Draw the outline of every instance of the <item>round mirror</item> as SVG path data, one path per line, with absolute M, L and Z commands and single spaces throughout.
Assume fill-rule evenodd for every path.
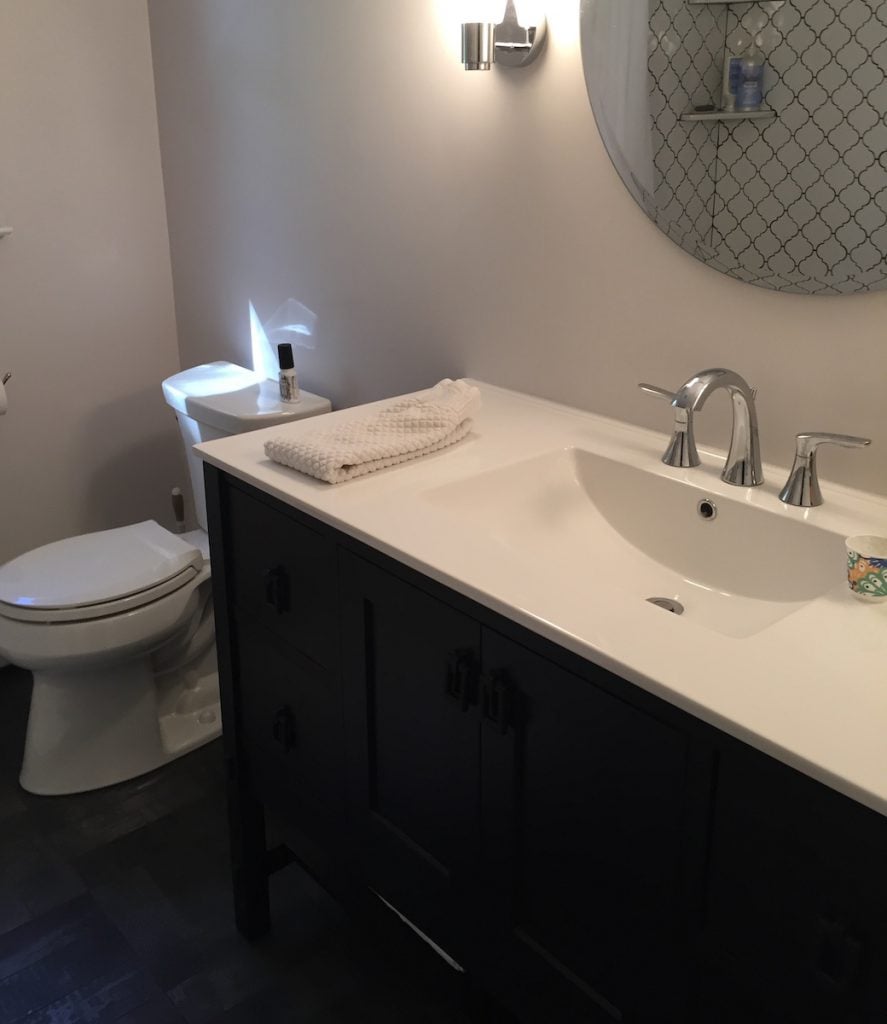
M 581 0 L 581 44 L 585 79 L 596 121 L 610 157 L 627 188 L 657 226 L 686 251 L 715 269 L 751 284 L 794 293 L 842 294 L 887 288 L 887 4 L 876 0 L 775 0 L 732 3 L 721 0 Z

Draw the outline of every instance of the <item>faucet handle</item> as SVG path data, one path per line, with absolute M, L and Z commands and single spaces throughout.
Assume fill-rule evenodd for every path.
M 871 440 L 867 438 L 839 434 L 818 432 L 804 432 L 796 435 L 796 447 L 793 464 L 787 481 L 779 496 L 780 500 L 787 504 L 798 507 L 814 507 L 823 504 L 822 492 L 819 485 L 816 461 L 816 454 L 819 447 L 824 444 L 832 444 L 847 448 L 861 448 L 871 444 Z
M 871 439 L 849 435 L 818 432 L 804 432 L 796 435 L 796 455 L 803 457 L 814 454 L 817 448 L 823 444 L 832 444 L 848 448 L 858 448 L 865 447 L 871 444 Z
M 688 468 L 698 466 L 700 462 L 695 442 L 692 410 L 676 409 L 673 435 L 661 460 L 665 464 L 675 468 Z M 639 383 L 638 388 L 645 393 L 672 403 L 677 394 L 661 387 L 645 383 Z
M 670 402 L 673 401 L 676 396 L 674 392 L 668 390 L 652 384 L 644 383 L 639 383 L 638 386 L 641 391 L 652 396 L 664 399 Z

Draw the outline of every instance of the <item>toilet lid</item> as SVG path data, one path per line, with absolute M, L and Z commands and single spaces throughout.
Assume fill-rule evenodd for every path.
M 26 553 L 0 567 L 0 602 L 23 611 L 43 609 L 77 609 L 111 602 L 144 592 L 155 592 L 159 586 L 180 577 L 182 585 L 194 576 L 204 561 L 200 550 L 163 528 L 154 521 L 146 521 L 121 528 L 81 535 L 49 544 Z

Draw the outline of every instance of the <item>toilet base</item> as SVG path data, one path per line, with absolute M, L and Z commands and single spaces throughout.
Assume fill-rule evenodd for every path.
M 159 719 L 162 742 L 170 760 L 189 752 L 221 735 L 221 716 L 218 673 L 214 646 L 198 664 L 183 673 L 176 673 L 169 698 L 165 701 L 161 698 Z M 162 693 L 164 685 L 162 681 L 159 685 Z
M 65 795 L 105 787 L 147 773 L 219 736 L 222 730 L 218 698 L 218 679 L 213 657 L 202 658 L 199 666 L 158 677 L 154 673 L 150 657 L 107 669 L 59 673 L 35 670 L 20 783 L 26 791 L 39 795 Z

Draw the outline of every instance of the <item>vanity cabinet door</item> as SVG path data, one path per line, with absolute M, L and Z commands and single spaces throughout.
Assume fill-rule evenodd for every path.
M 479 735 L 476 686 L 479 627 L 474 620 L 425 592 L 355 556 L 342 552 L 345 645 L 344 658 L 349 784 L 358 847 L 366 883 L 454 956 L 459 945 L 462 884 L 477 859 Z
M 718 775 L 718 791 L 712 839 L 707 947 L 714 970 L 726 972 L 725 991 L 738 990 L 745 1001 L 761 1008 L 761 1019 L 794 1024 L 884 1024 L 887 1013 L 887 820 L 756 751 L 730 743 L 724 749 Z M 716 1024 L 717 1017 L 711 1014 L 703 1024 Z
M 487 920 L 498 923 L 501 932 L 486 945 L 494 952 L 483 972 L 497 981 L 499 994 L 530 1020 L 644 1022 L 648 1024 L 686 1024 L 690 1018 L 688 989 L 694 952 L 690 935 L 701 906 L 710 757 L 697 758 L 685 734 L 491 630 L 483 631 L 484 690 L 482 757 L 484 891 L 491 902 Z

